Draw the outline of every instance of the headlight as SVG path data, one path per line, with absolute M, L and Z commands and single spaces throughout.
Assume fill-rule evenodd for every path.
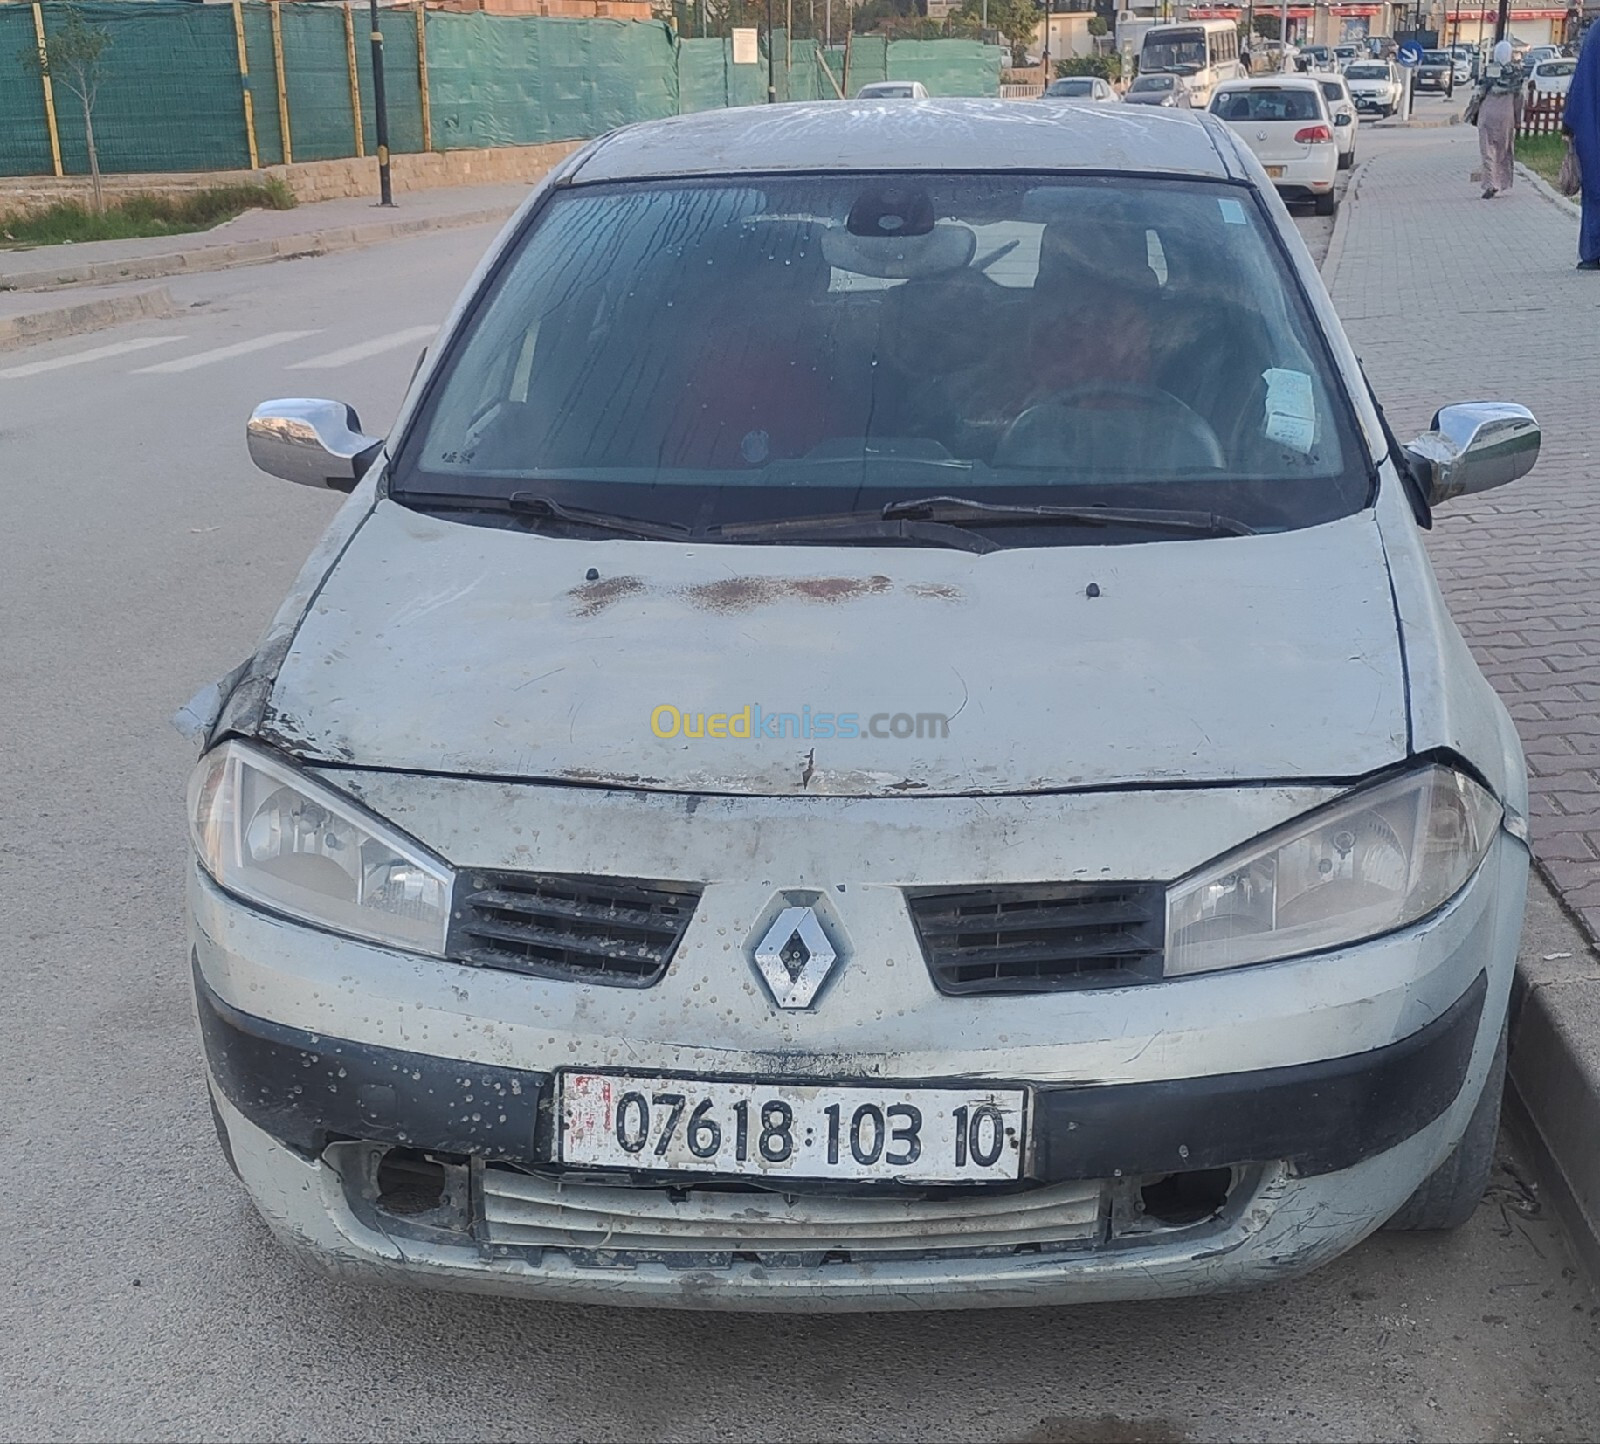
M 1431 913 L 1462 887 L 1486 854 L 1502 816 L 1498 802 L 1474 781 L 1445 767 L 1436 765 L 1363 789 L 1220 859 L 1167 890 L 1165 974 L 1175 976 L 1235 967 L 1331 949 L 1403 927 Z
M 218 884 L 241 897 L 331 930 L 442 957 L 454 879 L 449 867 L 350 800 L 258 750 L 231 741 L 202 758 L 189 784 L 189 812 L 193 841 L 201 863 Z

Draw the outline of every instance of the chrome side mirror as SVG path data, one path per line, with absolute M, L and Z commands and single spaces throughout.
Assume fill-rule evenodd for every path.
M 1542 432 L 1533 414 L 1524 406 L 1502 402 L 1475 402 L 1450 405 L 1437 412 L 1431 429 L 1403 448 L 1413 473 L 1421 483 L 1431 506 L 1457 496 L 1487 490 L 1517 480 L 1533 467 L 1541 450 Z
M 362 434 L 356 411 L 343 403 L 327 400 L 292 398 L 264 402 L 254 410 L 247 425 L 247 445 L 253 463 L 265 472 L 302 485 L 348 492 L 352 490 L 382 445 L 382 440 Z

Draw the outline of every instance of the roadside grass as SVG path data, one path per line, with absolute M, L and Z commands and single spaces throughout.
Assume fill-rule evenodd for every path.
M 1557 134 L 1524 137 L 1518 139 L 1516 146 L 1516 157 L 1542 178 L 1554 186 L 1565 151 L 1565 141 L 1563 136 Z
M 90 207 L 75 201 L 59 202 L 45 210 L 0 221 L 0 247 L 29 247 L 180 234 L 208 229 L 252 209 L 288 210 L 296 205 L 293 195 L 280 179 L 270 178 L 263 184 L 243 184 L 210 188 L 180 195 L 132 195 L 109 202 L 103 215 L 95 215 Z

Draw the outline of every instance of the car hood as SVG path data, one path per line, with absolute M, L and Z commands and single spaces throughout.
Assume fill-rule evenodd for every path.
M 765 547 L 561 539 L 431 518 L 382 499 L 327 577 L 281 664 L 257 732 L 266 740 L 307 759 L 406 770 L 720 793 L 889 795 L 1035 791 L 1146 783 L 1356 777 L 1404 757 L 1407 743 L 1405 682 L 1383 548 L 1371 511 L 1299 532 L 1238 538 L 1010 549 L 986 555 L 923 548 Z M 862 736 L 839 736 L 849 714 Z M 734 732 L 691 739 L 684 730 Z

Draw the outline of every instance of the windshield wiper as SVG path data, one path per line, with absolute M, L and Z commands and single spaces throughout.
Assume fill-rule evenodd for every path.
M 708 534 L 730 542 L 797 542 L 822 539 L 837 541 L 899 541 L 938 545 L 984 555 L 1001 549 L 999 543 L 962 527 L 931 520 L 892 518 L 873 512 L 804 516 L 775 520 L 725 523 L 708 527 Z
M 957 520 L 965 527 L 1033 522 L 1090 526 L 1118 526 L 1213 536 L 1224 535 L 1242 536 L 1255 534 L 1255 529 L 1239 520 L 1212 512 L 1095 506 L 1074 507 L 994 504 L 950 495 L 887 503 L 880 514 L 886 519 L 918 520 L 931 523 Z
M 539 493 L 520 491 L 508 495 L 438 494 L 415 495 L 406 494 L 398 498 L 408 504 L 428 511 L 484 511 L 505 512 L 534 521 L 546 520 L 639 538 L 674 541 L 688 539 L 689 528 L 675 523 L 657 522 L 569 505 Z

